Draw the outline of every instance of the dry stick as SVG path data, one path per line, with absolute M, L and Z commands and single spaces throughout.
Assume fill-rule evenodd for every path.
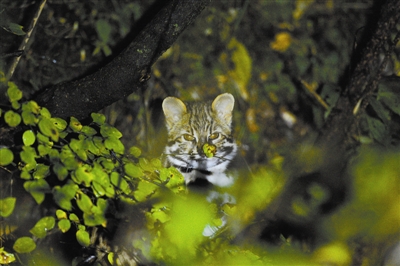
M 20 51 L 25 51 L 25 49 L 29 40 L 38 20 L 45 5 L 47 0 L 42 0 L 33 18 L 26 34 L 25 35 L 23 40 L 18 49 Z M 10 80 L 18 64 L 21 57 L 22 56 L 16 56 L 12 62 L 7 72 L 6 76 L 6 80 Z

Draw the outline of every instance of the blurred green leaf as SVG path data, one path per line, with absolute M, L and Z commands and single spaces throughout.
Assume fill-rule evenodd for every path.
M 69 173 L 67 169 L 61 164 L 59 163 L 55 163 L 52 168 L 58 179 L 58 180 L 62 181 L 66 179 Z
M 21 116 L 17 113 L 11 110 L 10 110 L 5 113 L 4 118 L 5 122 L 11 127 L 15 127 L 19 125 L 21 121 Z
M 118 139 L 122 137 L 122 133 L 114 127 L 111 126 L 107 124 L 103 124 L 100 129 L 100 133 L 104 138 L 111 137 Z
M 112 172 L 110 178 L 111 183 L 116 187 L 120 189 L 123 193 L 128 194 L 130 193 L 130 189 L 129 185 L 126 181 L 121 175 L 116 172 Z
M 91 183 L 94 178 L 93 174 L 91 170 L 92 170 L 90 166 L 86 164 L 84 164 L 76 169 L 72 174 L 72 178 L 76 184 L 82 184 L 86 187 L 89 187 Z
M 11 22 L 10 22 L 7 27 L 3 27 L 3 28 L 12 33 L 16 35 L 17 35 L 21 36 L 26 34 L 23 30 L 24 27 L 21 25 Z
M 54 187 L 52 193 L 53 191 L 53 196 L 55 201 L 61 208 L 65 210 L 70 211 L 72 210 L 72 205 L 71 201 L 75 196 L 75 195 L 79 188 L 76 184 L 71 183 L 67 183 L 63 187 L 57 186 Z
M 0 247 L 0 264 L 5 265 L 7 265 L 15 261 L 15 255 L 4 250 L 4 247 Z
M 83 126 L 82 125 L 75 117 L 70 117 L 70 121 L 69 126 L 72 130 L 74 132 L 79 132 L 81 131 Z
M 128 176 L 135 178 L 142 177 L 144 174 L 142 170 L 137 166 L 132 163 L 126 163 L 124 166 L 125 171 Z
M 49 120 L 53 123 L 54 127 L 58 129 L 59 131 L 60 132 L 64 130 L 65 130 L 68 125 L 66 121 L 60 118 L 52 118 Z
M 36 137 L 35 133 L 31 130 L 26 130 L 23 134 L 22 139 L 25 146 L 30 146 L 35 142 L 36 138 Z
M 57 224 L 59 229 L 64 233 L 68 231 L 69 230 L 71 226 L 71 222 L 67 219 L 61 219 Z
M 69 216 L 69 220 L 75 222 L 75 223 L 79 223 L 80 221 L 77 215 L 73 213 L 72 212 Z
M 55 225 L 55 221 L 54 217 L 50 216 L 46 216 L 46 217 L 41 218 L 30 231 L 33 235 L 39 238 L 44 238 L 47 234 L 49 231 L 53 229 Z
M 52 140 L 57 142 L 59 137 L 59 132 L 51 119 L 44 117 L 41 120 L 40 118 L 38 125 L 40 130 L 42 134 L 51 138 Z
M 27 253 L 31 252 L 36 249 L 36 244 L 31 237 L 19 237 L 15 242 L 13 246 L 13 249 L 18 253 Z
M 81 132 L 86 135 L 88 136 L 92 136 L 96 134 L 97 134 L 97 132 L 94 128 L 87 126 L 83 126 Z
M 382 102 L 391 110 L 398 115 L 400 115 L 400 96 L 388 90 L 381 89 L 379 93 L 378 92 L 378 96 L 377 100 Z
M 105 43 L 109 42 L 111 35 L 111 30 L 112 30 L 111 26 L 108 21 L 107 21 L 103 19 L 100 19 L 96 21 L 96 30 L 100 38 L 100 40 L 104 42 Z
M 57 219 L 67 219 L 68 217 L 67 218 L 67 213 L 64 211 L 60 209 L 57 209 L 56 214 Z
M 25 190 L 30 193 L 37 203 L 37 204 L 41 204 L 43 201 L 45 197 L 45 193 L 49 193 L 51 190 L 49 185 L 46 180 L 42 179 L 38 179 L 38 180 L 29 181 L 25 181 L 23 187 L 24 185 Z
M 118 138 L 114 137 L 109 137 L 105 140 L 104 144 L 107 149 L 112 150 L 117 153 L 119 154 L 123 154 L 125 148 L 121 141 Z
M 3 217 L 7 217 L 12 214 L 13 211 L 15 207 L 16 199 L 15 197 L 9 197 L 1 199 L 0 200 L 0 216 Z
M 94 226 L 99 225 L 106 226 L 106 222 L 105 213 L 108 206 L 107 200 L 100 198 L 97 200 L 97 204 L 92 206 L 90 212 L 85 212 L 83 215 L 85 225 L 90 226 Z
M 0 166 L 5 166 L 10 164 L 14 160 L 14 156 L 12 151 L 7 148 L 0 148 Z
M 93 204 L 91 200 L 87 195 L 83 193 L 79 193 L 76 200 L 78 206 L 82 212 L 86 213 L 90 213 L 92 208 Z
M 155 193 L 159 188 L 158 186 L 150 182 L 146 181 L 140 181 L 136 189 L 133 194 L 136 200 L 140 202 L 144 201 L 151 197 L 151 196 L 155 194 Z
M 138 147 L 134 146 L 132 146 L 129 150 L 129 154 L 130 154 L 135 157 L 137 158 L 141 155 L 141 151 Z
M 90 244 L 90 236 L 88 232 L 85 230 L 81 229 L 76 232 L 76 237 L 79 244 L 84 247 L 88 247 Z
M 91 116 L 93 120 L 93 122 L 101 126 L 102 125 L 105 123 L 106 119 L 106 117 L 102 114 L 96 113 L 92 113 Z
M 10 102 L 14 102 L 20 100 L 23 96 L 23 94 L 13 82 L 8 82 L 8 85 L 7 94 L 9 98 Z

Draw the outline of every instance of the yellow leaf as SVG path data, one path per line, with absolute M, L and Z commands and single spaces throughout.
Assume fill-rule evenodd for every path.
M 290 34 L 287 32 L 280 32 L 275 35 L 275 38 L 273 42 L 271 42 L 270 47 L 274 50 L 280 52 L 285 52 L 290 46 L 292 42 L 292 38 Z
M 244 100 L 248 100 L 249 96 L 247 89 L 248 83 L 251 77 L 252 67 L 252 60 L 245 46 L 236 39 L 232 38 L 228 46 L 229 50 L 233 50 L 231 59 L 235 66 L 234 70 L 229 71 L 229 74 L 236 83 L 239 90 L 240 95 Z

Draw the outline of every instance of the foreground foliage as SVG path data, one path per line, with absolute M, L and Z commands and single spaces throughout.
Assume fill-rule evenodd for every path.
M 72 117 L 69 122 L 54 117 L 44 108 L 31 101 L 21 101 L 22 95 L 14 83 L 8 82 L 8 95 L 10 106 L 1 110 L 2 122 L 6 123 L 10 129 L 18 127 L 23 129 L 19 136 L 20 146 L 0 147 L 0 163 L 3 173 L 10 172 L 8 176 L 2 176 L 2 185 L 14 180 L 15 184 L 3 189 L 0 205 L 1 225 L 1 264 L 21 263 L 62 263 L 66 259 L 59 255 L 62 248 L 61 241 L 52 246 L 44 240 L 62 234 L 73 233 L 75 245 L 79 245 L 83 248 L 73 256 L 75 263 L 92 258 L 83 252 L 86 248 L 97 249 L 95 260 L 120 265 L 135 260 L 145 263 L 152 261 L 158 264 L 178 265 L 197 264 L 207 265 L 216 263 L 220 265 L 247 264 L 255 265 L 324 264 L 349 265 L 356 259 L 368 264 L 376 264 L 382 260 L 382 255 L 399 238 L 400 166 L 398 162 L 399 152 L 384 152 L 364 147 L 348 169 L 352 187 L 351 196 L 346 204 L 331 214 L 319 217 L 320 223 L 315 225 L 316 236 L 312 245 L 281 234 L 279 245 L 270 246 L 257 239 L 246 239 L 245 228 L 252 224 L 267 225 L 268 221 L 259 218 L 261 214 L 268 213 L 287 183 L 285 172 L 282 168 L 283 158 L 278 155 L 266 166 L 253 170 L 252 174 L 239 172 L 240 178 L 235 186 L 217 192 L 228 193 L 235 198 L 236 204 L 221 204 L 206 200 L 207 195 L 186 190 L 182 177 L 176 169 L 162 167 L 159 159 L 142 158 L 140 149 L 134 146 L 127 150 L 120 141 L 121 132 L 105 123 L 104 115 L 92 114 L 92 121 L 85 126 Z M 309 205 L 300 198 L 289 207 L 296 215 L 306 217 L 332 192 L 316 184 L 311 187 Z M 18 219 L 19 211 L 16 207 L 24 198 L 27 192 L 41 209 L 40 215 L 29 217 L 35 219 L 32 227 L 23 230 L 24 220 Z M 319 150 L 303 147 L 304 165 L 318 164 Z M 112 233 L 117 239 L 111 242 L 95 240 L 105 232 Z M 213 236 L 205 237 L 202 233 L 207 225 L 219 228 Z M 17 184 L 22 185 L 24 190 L 17 194 L 12 189 Z M 123 225 L 136 224 L 140 220 L 144 221 L 142 225 L 135 228 Z M 360 245 L 369 252 L 361 253 L 356 251 Z M 47 251 L 45 260 L 39 256 Z M 221 227 L 225 218 L 228 222 Z

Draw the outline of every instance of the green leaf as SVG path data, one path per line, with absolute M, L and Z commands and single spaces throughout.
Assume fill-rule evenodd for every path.
M 96 113 L 92 113 L 91 116 L 93 120 L 93 122 L 101 126 L 102 125 L 105 123 L 106 117 L 102 114 Z
M 57 209 L 56 214 L 57 219 L 67 219 L 68 217 L 67 218 L 67 213 L 64 211 L 60 209 Z
M 15 242 L 13 246 L 13 249 L 18 253 L 27 253 L 31 252 L 36 249 L 36 244 L 31 237 L 19 237 Z
M 136 200 L 140 202 L 144 201 L 151 197 L 157 191 L 159 187 L 156 185 L 150 182 L 146 181 L 140 181 L 137 188 L 136 189 L 133 194 Z
M 99 36 L 100 40 L 106 43 L 110 41 L 111 33 L 112 28 L 108 21 L 107 21 L 103 19 L 98 19 L 100 20 L 96 21 L 96 29 L 97 33 Z
M 36 138 L 36 137 L 35 133 L 31 130 L 26 130 L 23 134 L 22 139 L 25 146 L 30 146 L 35 142 Z
M 144 158 L 140 158 L 139 161 L 139 166 L 144 170 L 142 171 L 149 172 L 153 172 L 158 169 L 156 169 L 156 168 L 148 159 Z
M 70 229 L 71 225 L 71 224 L 70 220 L 66 219 L 60 219 L 62 220 L 58 221 L 58 225 L 57 223 L 59 229 L 64 233 L 68 231 Z
M 86 161 L 87 159 L 87 154 L 85 150 L 84 141 L 82 140 L 72 139 L 69 145 L 73 152 L 75 152 L 81 160 Z
M 12 214 L 13 211 L 15 207 L 16 199 L 15 197 L 6 197 L 8 198 L 0 199 L 0 216 L 3 217 L 7 217 Z
M 69 147 L 68 145 L 64 145 L 62 149 L 61 150 L 60 157 L 61 161 L 67 169 L 68 170 L 74 170 L 78 168 L 79 167 L 79 163 L 77 161 L 75 157 L 75 155 Z
M 66 129 L 67 125 L 68 125 L 66 121 L 60 118 L 52 118 L 49 120 L 53 123 L 54 127 L 58 129 L 59 131 L 60 132 Z
M 385 141 L 386 129 L 384 124 L 378 119 L 369 116 L 365 116 L 367 117 L 367 121 L 370 133 L 370 136 L 376 140 L 382 143 Z
M 59 138 L 59 132 L 51 119 L 43 117 L 44 118 L 40 119 L 38 125 L 40 130 L 42 134 L 51 138 L 52 140 L 57 142 Z
M 47 216 L 42 218 L 41 218 L 30 231 L 33 235 L 39 238 L 42 238 L 46 236 L 48 231 L 52 230 L 54 228 L 55 224 L 55 218 L 51 216 Z
M 118 139 L 122 137 L 122 133 L 114 127 L 111 126 L 107 124 L 103 124 L 100 128 L 100 134 L 105 138 L 109 137 L 113 137 Z
M 51 118 L 51 114 L 49 110 L 47 108 L 43 107 L 41 107 L 39 113 L 43 118 L 46 118 L 50 119 Z
M 75 132 L 79 132 L 81 131 L 83 126 L 82 125 L 75 117 L 71 117 L 70 120 L 69 127 Z
M 135 157 L 137 158 L 141 155 L 141 151 L 138 147 L 134 146 L 132 146 L 129 150 L 129 154 L 130 154 Z
M 75 223 L 79 223 L 80 221 L 77 215 L 73 213 L 72 212 L 69 216 L 69 220 L 75 222 Z
M 23 30 L 23 26 L 15 23 L 10 22 L 8 25 L 8 27 L 6 29 L 10 32 L 16 35 L 17 35 L 21 36 L 26 34 Z
M 398 115 L 400 115 L 400 96 L 390 91 L 383 91 L 378 93 L 378 100 L 382 102 L 391 110 Z
M 7 265 L 15 261 L 15 255 L 4 250 L 4 247 L 0 247 L 0 264 L 3 265 Z
M 37 157 L 35 149 L 31 147 L 25 146 L 23 146 L 23 151 L 20 152 L 20 157 L 23 162 L 26 163 L 26 168 L 29 170 L 33 170 L 36 166 L 37 163 L 36 162 L 35 158 Z
M 116 172 L 112 172 L 111 175 L 110 179 L 112 184 L 126 194 L 128 194 L 130 193 L 130 189 L 129 185 L 126 181 L 120 174 Z
M 93 204 L 91 200 L 87 195 L 83 193 L 78 193 L 76 201 L 78 206 L 82 212 L 86 213 L 90 213 L 92 208 Z
M 127 163 L 124 165 L 125 173 L 129 176 L 135 178 L 142 177 L 144 175 L 142 169 L 132 163 Z
M 50 187 L 46 181 L 47 180 L 42 179 L 38 179 L 40 180 L 27 181 L 23 184 L 25 190 L 30 193 L 37 203 L 37 204 L 41 204 L 43 201 L 45 197 L 45 193 L 49 193 L 50 191 Z
M 78 242 L 81 246 L 88 247 L 90 244 L 90 238 L 89 233 L 85 230 L 81 229 L 76 232 L 76 237 Z
M 36 137 L 38 141 L 40 144 L 44 144 L 44 145 L 52 147 L 53 143 L 54 142 L 50 141 L 49 137 L 48 137 L 44 135 L 39 132 L 37 132 Z
M 26 125 L 30 125 L 35 126 L 37 122 L 38 124 L 39 119 L 30 111 L 23 111 L 21 115 L 23 120 L 23 123 Z
M 22 105 L 22 110 L 24 111 L 28 111 L 36 115 L 40 113 L 41 109 L 41 107 L 34 101 L 27 101 L 29 102 L 24 102 Z
M 125 148 L 121 141 L 117 138 L 113 137 L 109 137 L 105 140 L 104 144 L 107 149 L 112 150 L 117 153 L 119 154 L 123 154 Z
M 103 169 L 99 164 L 95 163 L 93 170 L 94 179 L 93 181 L 93 185 L 94 191 L 97 195 L 95 196 L 101 196 L 114 197 L 115 193 L 115 192 L 114 188 L 110 182 L 110 178 L 109 176 Z
M 29 180 L 31 179 L 31 175 L 28 170 L 27 171 L 24 167 L 24 169 L 22 169 L 20 176 L 20 178 L 25 180 Z
M 13 162 L 14 158 L 12 151 L 7 148 L 0 148 L 0 166 L 5 166 Z
M 205 154 L 207 158 L 211 158 L 214 157 L 214 156 L 216 152 L 216 146 L 211 144 L 206 143 L 206 144 L 203 145 L 202 149 Z
M 82 182 L 85 187 L 89 187 L 94 177 L 90 166 L 86 164 L 85 164 L 81 166 L 72 173 L 72 179 L 78 184 L 82 184 Z
M 110 170 L 113 170 L 116 166 L 116 165 L 111 159 L 103 158 L 105 157 L 101 157 L 96 161 L 99 163 L 103 166 L 104 169 L 112 171 Z
M 100 197 L 97 201 L 97 206 L 93 205 L 91 209 L 91 212 L 86 212 L 83 214 L 84 222 L 86 226 L 94 226 L 101 225 L 106 226 L 106 222 L 105 213 L 108 205 L 107 201 L 101 198 Z
M 54 172 L 57 176 L 57 178 L 61 181 L 65 180 L 69 173 L 67 169 L 63 165 L 59 163 L 55 163 L 52 168 Z
M 390 114 L 390 112 L 385 108 L 381 102 L 376 100 L 374 97 L 370 97 L 369 100 L 370 105 L 372 106 L 374 110 L 381 120 L 385 122 L 385 121 L 389 121 L 391 119 Z
M 96 134 L 97 134 L 97 132 L 94 128 L 87 126 L 83 126 L 81 132 L 88 136 L 92 136 Z
M 14 102 L 20 100 L 23 96 L 23 94 L 13 82 L 8 82 L 8 86 L 9 86 L 7 90 L 7 94 L 9 98 L 10 102 Z
M 49 174 L 49 168 L 51 168 L 47 165 L 41 164 L 37 164 L 37 166 L 34 172 L 33 173 L 33 177 L 36 179 L 41 179 L 47 177 Z
M 19 125 L 21 121 L 21 116 L 17 113 L 11 110 L 10 110 L 5 113 L 4 118 L 5 122 L 11 127 L 15 127 Z
M 53 196 L 55 201 L 61 208 L 65 210 L 70 211 L 72 208 L 71 200 L 75 197 L 75 195 L 79 188 L 76 184 L 72 183 L 68 183 L 63 186 L 64 187 L 56 186 L 54 187 L 52 193 L 53 191 Z

